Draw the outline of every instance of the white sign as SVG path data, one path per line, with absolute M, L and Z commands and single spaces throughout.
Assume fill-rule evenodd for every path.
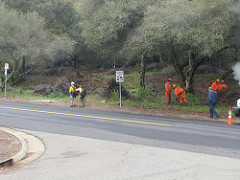
M 9 64 L 7 63 L 5 63 L 5 70 L 9 69 Z
M 123 71 L 116 71 L 116 82 L 124 82 L 124 75 Z

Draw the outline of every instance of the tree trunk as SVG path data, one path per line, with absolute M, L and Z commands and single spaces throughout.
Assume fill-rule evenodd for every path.
M 197 69 L 193 67 L 191 67 L 187 73 L 186 78 L 186 91 L 187 93 L 191 93 L 194 94 L 194 76 Z
M 14 80 L 14 74 L 16 73 L 18 65 L 19 65 L 18 61 L 15 59 L 13 63 L 11 63 L 12 65 L 12 69 L 10 74 L 8 75 L 7 80 L 8 82 L 11 78 L 12 83 Z
M 21 62 L 21 68 L 20 72 L 21 74 L 20 80 L 22 81 L 24 78 L 25 68 L 26 60 L 24 55 Z
M 188 69 L 186 73 L 186 79 L 185 84 L 186 92 L 189 93 L 193 93 L 194 95 L 194 75 L 196 71 L 196 69 L 194 69 L 193 59 L 191 58 L 193 58 L 193 54 L 190 52 L 189 51 L 188 65 Z
M 75 55 L 72 60 L 73 60 L 73 65 L 74 69 L 77 69 L 77 66 L 78 56 Z
M 194 77 L 196 72 L 200 65 L 201 65 L 210 60 L 211 57 L 220 53 L 227 49 L 232 48 L 234 48 L 237 49 L 233 46 L 227 46 L 217 51 L 210 57 L 207 56 L 200 59 L 198 59 L 196 54 L 194 52 L 190 51 L 189 52 L 189 57 L 187 60 L 180 64 L 176 59 L 176 54 L 174 50 L 174 48 L 172 45 L 170 52 L 170 61 L 178 75 L 181 79 L 182 83 L 182 85 L 186 90 L 187 93 L 194 93 Z M 226 77 L 233 72 L 232 71 L 231 69 L 230 69 L 220 76 L 220 79 L 222 79 Z M 188 67 L 188 72 L 187 70 L 186 76 L 183 71 L 184 67 Z
M 177 73 L 178 75 L 181 79 L 181 85 L 184 85 L 185 87 L 185 83 L 186 77 L 183 72 L 183 68 L 185 65 L 185 63 L 181 65 L 181 63 L 180 65 L 176 59 L 176 54 L 173 48 L 172 48 L 170 52 L 170 56 L 169 60 L 170 62 L 173 66 L 173 67 Z
M 140 76 L 140 87 L 144 87 L 145 89 L 145 76 L 146 64 L 145 60 L 146 62 L 145 57 L 145 55 L 142 55 L 141 63 Z

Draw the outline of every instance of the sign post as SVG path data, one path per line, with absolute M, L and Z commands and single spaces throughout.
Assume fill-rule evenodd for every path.
M 121 83 L 124 82 L 124 75 L 123 71 L 116 71 L 116 82 L 119 82 L 119 88 L 120 102 L 120 109 L 121 107 Z
M 6 100 L 6 95 L 7 81 L 7 71 L 9 68 L 9 64 L 7 63 L 5 63 L 5 98 Z

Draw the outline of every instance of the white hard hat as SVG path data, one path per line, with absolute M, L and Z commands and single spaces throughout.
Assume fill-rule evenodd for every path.
M 72 80 L 71 85 L 74 85 L 74 82 Z

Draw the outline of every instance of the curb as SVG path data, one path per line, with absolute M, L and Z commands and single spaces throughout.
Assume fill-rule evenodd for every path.
M 14 155 L 10 158 L 4 161 L 0 162 L 0 167 L 12 166 L 14 164 L 20 161 L 21 160 L 26 156 L 27 152 L 27 145 L 25 140 L 20 136 L 23 133 L 21 132 L 16 130 L 3 127 L 0 127 L 0 130 L 4 131 L 13 135 L 17 138 L 18 138 L 21 143 L 21 148 L 19 152 Z

